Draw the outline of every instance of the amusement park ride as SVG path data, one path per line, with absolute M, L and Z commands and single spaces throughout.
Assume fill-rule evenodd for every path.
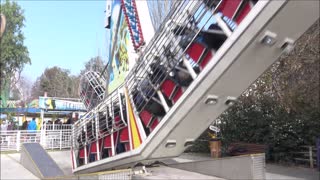
M 127 168 L 139 163 L 147 164 L 159 160 L 178 156 L 198 138 L 221 113 L 234 104 L 238 96 L 264 72 L 282 54 L 291 50 L 295 42 L 319 17 L 319 2 L 315 1 L 261 0 L 217 0 L 175 1 L 172 8 L 156 33 L 145 31 L 147 17 L 137 16 L 148 9 L 139 10 L 139 6 L 147 2 L 131 0 L 121 0 L 121 10 L 124 14 L 131 39 L 130 45 L 138 57 L 122 84 L 105 97 L 106 82 L 98 73 L 88 72 L 83 78 L 83 84 L 80 88 L 80 96 L 90 111 L 74 124 L 73 131 L 72 157 L 74 173 L 86 173 L 112 169 Z

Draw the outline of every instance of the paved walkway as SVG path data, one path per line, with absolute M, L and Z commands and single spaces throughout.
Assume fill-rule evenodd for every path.
M 266 179 L 288 180 L 289 179 L 295 180 L 297 179 L 316 180 L 320 180 L 320 172 L 315 169 L 306 168 L 300 167 L 289 167 L 272 164 L 267 164 L 266 167 Z
M 291 179 L 295 180 L 299 179 L 314 180 L 319 180 L 320 178 L 319 172 L 315 169 L 296 167 L 288 167 L 272 164 L 266 164 L 266 179 L 277 179 L 284 180 Z M 1 173 L 0 179 L 39 179 L 26 169 L 19 163 L 20 159 L 20 153 L 6 154 L 1 153 L 1 166 L 0 175 Z M 49 155 L 53 158 L 63 171 L 64 171 L 65 175 L 72 175 L 72 168 L 70 156 L 70 151 L 55 151 L 53 152 L 49 152 Z M 184 154 L 179 157 L 174 159 L 180 162 L 186 162 L 194 160 L 204 160 L 210 158 L 207 154 Z M 162 176 L 158 175 L 157 177 L 161 179 L 162 178 L 167 178 L 167 176 Z
M 1 164 L 0 175 L 1 173 L 0 179 L 30 179 L 39 179 L 29 171 L 23 167 L 20 163 L 20 153 L 16 153 L 8 154 L 1 153 Z M 72 175 L 72 166 L 70 156 L 70 151 L 54 151 L 48 153 L 63 171 L 65 175 Z
M 40 179 L 35 176 L 29 171 L 22 166 L 16 158 L 11 157 L 11 154 L 1 154 L 1 166 L 0 175 L 1 173 L 0 180 L 5 179 Z M 19 154 L 14 154 L 15 157 L 19 155 L 20 156 Z
M 273 180 L 296 180 L 298 179 L 303 180 L 301 179 L 308 180 L 320 180 L 320 172 L 315 169 L 314 169 L 299 167 L 292 166 L 292 167 L 283 166 L 275 164 L 266 164 L 266 179 Z M 200 160 L 206 160 L 211 159 L 210 154 L 187 153 L 186 153 L 178 157 L 179 158 L 174 158 L 175 161 L 183 163 L 184 162 L 190 162 L 195 160 L 199 161 Z

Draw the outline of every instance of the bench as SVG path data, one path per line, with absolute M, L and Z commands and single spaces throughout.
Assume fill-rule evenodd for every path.
M 267 145 L 261 144 L 246 143 L 242 142 L 235 142 L 230 144 L 227 149 L 227 154 L 233 156 L 245 155 L 249 154 L 266 153 L 267 147 Z

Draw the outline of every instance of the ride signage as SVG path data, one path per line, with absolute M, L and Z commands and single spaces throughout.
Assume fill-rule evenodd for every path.
M 52 110 L 72 111 L 86 111 L 86 108 L 82 102 L 78 101 L 74 101 L 61 99 L 57 98 L 49 97 L 39 97 L 39 108 L 43 109 Z

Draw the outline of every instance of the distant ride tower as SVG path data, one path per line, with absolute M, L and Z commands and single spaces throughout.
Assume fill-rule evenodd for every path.
M 79 91 L 80 98 L 85 105 L 88 110 L 90 110 L 98 104 L 103 100 L 105 96 L 105 92 L 106 82 L 105 78 L 100 75 L 100 73 L 92 71 L 88 71 L 82 76 L 80 80 Z

